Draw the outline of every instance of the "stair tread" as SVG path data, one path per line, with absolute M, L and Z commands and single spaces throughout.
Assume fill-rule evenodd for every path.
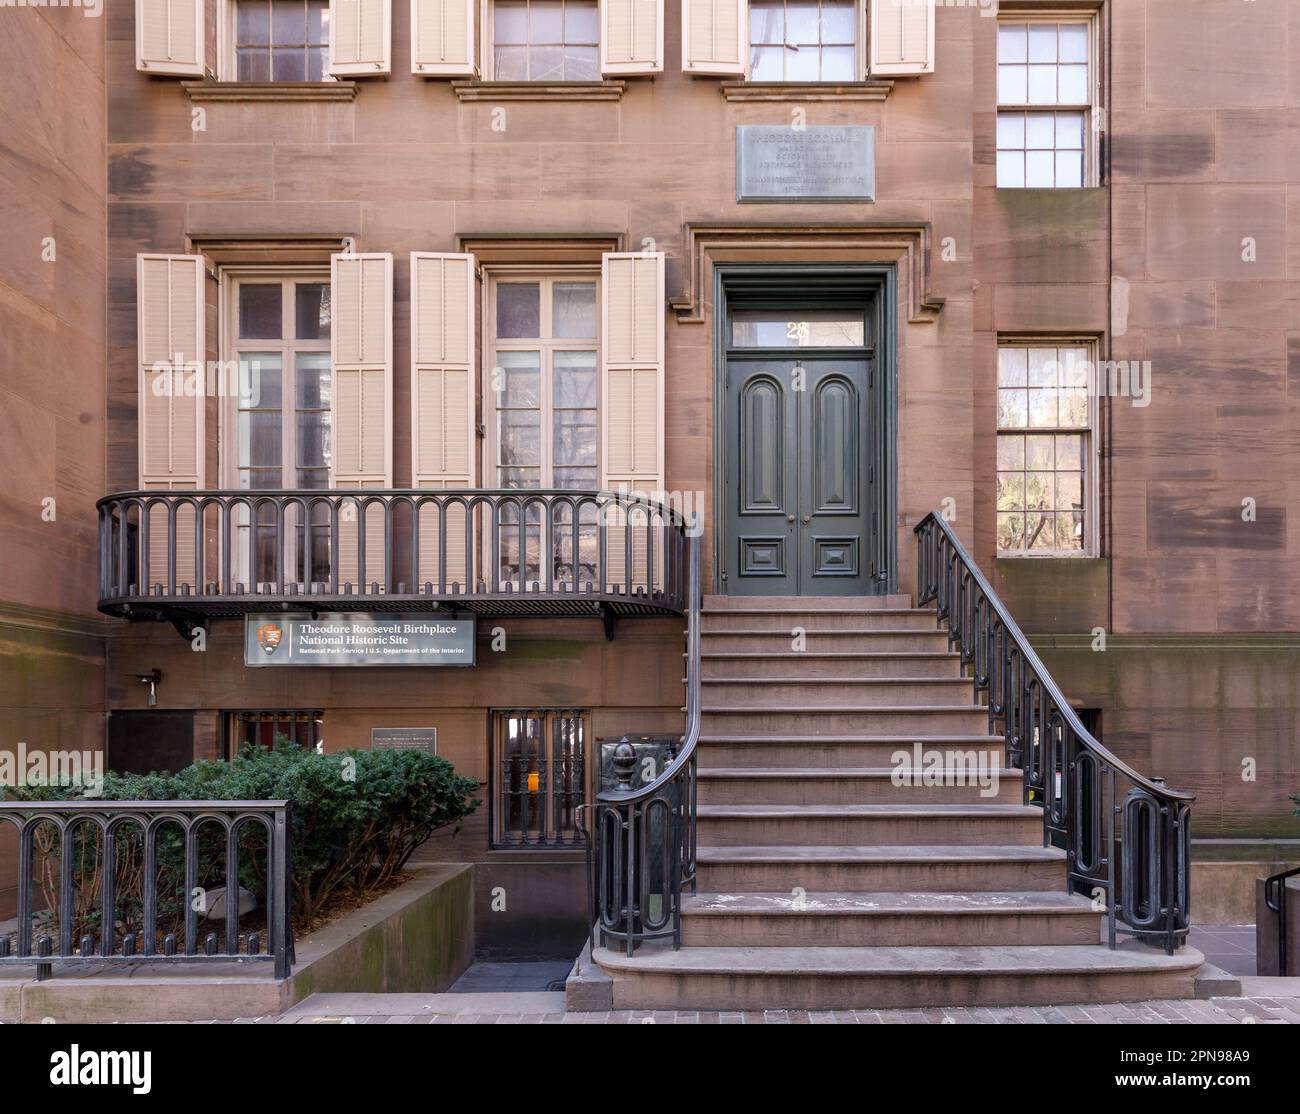
M 694 946 L 675 951 L 669 948 L 644 946 L 633 955 L 600 947 L 592 955 L 602 968 L 612 971 L 672 974 L 762 975 L 905 976 L 910 973 L 969 975 L 991 974 L 1019 977 L 1047 974 L 1114 974 L 1195 970 L 1205 961 L 1201 952 L 1186 946 L 1171 955 L 1140 945 L 1112 950 L 1100 945 L 917 946 L 911 947 L 740 947 Z
M 799 714 L 838 712 L 874 712 L 878 713 L 911 712 L 987 712 L 985 704 L 961 704 L 888 705 L 858 704 L 817 705 L 809 708 L 792 709 L 789 705 L 758 705 L 748 704 L 737 707 L 713 707 L 701 709 L 704 714 L 716 713 L 733 714 L 740 712 L 749 712 L 757 714 L 788 714 L 795 710 Z
M 956 651 L 788 651 L 701 651 L 701 657 L 705 659 L 732 660 L 778 660 L 783 659 L 796 660 L 823 659 L 842 660 L 946 659 L 957 659 L 961 655 Z
M 837 779 L 842 778 L 889 779 L 895 774 L 896 767 L 820 767 L 701 767 L 697 773 L 698 778 L 721 779 L 759 779 L 779 781 L 791 778 L 798 779 Z M 999 768 L 989 772 L 996 772 L 1000 778 L 1020 780 L 1023 776 L 1021 769 Z
M 986 744 L 991 742 L 1004 743 L 1003 737 L 999 735 L 959 735 L 923 734 L 900 736 L 895 734 L 881 735 L 762 735 L 717 735 L 701 734 L 699 742 L 714 742 L 732 744 L 762 743 L 766 744 L 793 743 L 835 743 L 890 744 L 937 743 Z
M 800 894 L 756 892 L 703 893 L 683 898 L 682 909 L 684 915 L 873 915 L 906 914 L 978 915 L 991 913 L 1030 914 L 1102 915 L 1093 910 L 1091 901 L 1081 895 L 1057 891 L 913 892 L 858 892 L 826 891 Z
M 921 804 L 765 804 L 697 805 L 697 815 L 702 818 L 808 818 L 812 817 L 861 818 L 877 817 L 968 818 L 1042 817 L 1042 809 L 1032 805 L 936 803 L 927 805 Z
M 1049 846 L 1027 845 L 908 845 L 837 846 L 809 845 L 747 845 L 716 847 L 701 846 L 697 853 L 697 863 L 741 862 L 822 863 L 852 863 L 921 862 L 944 863 L 955 861 L 974 862 L 1020 862 L 1065 861 L 1065 850 Z
M 886 676 L 878 677 L 811 677 L 790 676 L 786 677 L 705 677 L 700 679 L 703 685 L 717 684 L 763 686 L 778 684 L 822 685 L 829 684 L 879 685 L 914 684 L 955 685 L 972 686 L 972 680 L 967 677 Z
M 811 614 L 823 612 L 839 613 L 846 609 L 841 606 L 815 606 L 811 607 L 782 602 L 773 606 L 741 607 L 716 607 L 711 610 L 705 605 L 702 612 L 705 615 L 790 614 Z M 900 607 L 856 607 L 850 608 L 854 613 L 885 614 L 935 615 L 934 608 Z

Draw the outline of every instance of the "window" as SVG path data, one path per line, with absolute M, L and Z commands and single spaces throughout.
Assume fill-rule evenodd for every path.
M 227 753 L 233 756 L 246 746 L 257 746 L 269 749 L 279 743 L 287 742 L 313 750 L 322 740 L 323 710 L 273 710 L 268 711 L 243 711 L 227 713 Z
M 496 780 L 491 846 L 499 848 L 584 846 L 578 827 L 578 810 L 585 801 L 586 753 L 589 713 L 581 710 L 495 710 L 491 715 L 493 774 Z
M 754 81 L 783 82 L 851 82 L 857 78 L 856 29 L 858 20 L 855 0 L 749 0 L 749 78 Z
M 731 346 L 741 348 L 830 347 L 859 347 L 865 344 L 865 317 L 861 311 L 825 309 L 798 309 L 785 313 L 779 311 L 738 309 L 731 312 Z
M 600 79 L 598 10 L 596 0 L 494 0 L 492 11 L 492 78 L 501 81 L 596 81 Z
M 595 491 L 599 486 L 599 429 L 598 282 L 594 273 L 575 272 L 551 276 L 521 274 L 497 277 L 492 283 L 490 375 L 490 471 L 498 487 Z M 580 513 L 576 561 L 570 508 L 555 507 L 553 577 L 563 581 L 595 579 L 597 558 L 596 509 L 592 505 Z M 530 581 L 540 579 L 541 507 L 530 507 L 524 576 Z M 517 581 L 520 570 L 518 531 L 503 531 L 501 546 L 502 576 Z M 517 522 L 508 506 L 502 509 L 503 523 Z
M 329 0 L 234 0 L 234 59 L 236 80 L 251 82 L 319 82 L 325 80 L 329 65 Z
M 1086 344 L 1039 344 L 1004 344 L 998 351 L 997 513 L 997 550 L 1002 556 L 1076 555 L 1091 551 L 1093 482 L 1091 348 Z
M 1084 20 L 999 22 L 997 61 L 997 186 L 1007 188 L 1076 188 L 1095 183 L 1095 158 L 1091 150 L 1091 116 L 1094 103 L 1093 24 Z
M 305 271 L 288 277 L 253 273 L 230 276 L 225 337 L 232 338 L 226 359 L 239 362 L 239 396 L 229 400 L 222 446 L 227 483 L 242 490 L 326 489 L 330 482 L 332 374 L 330 360 L 331 303 L 329 273 Z M 246 583 L 274 581 L 275 537 L 271 530 L 258 530 L 256 564 L 250 568 L 252 537 L 247 520 L 239 524 L 241 575 Z M 321 582 L 329 579 L 329 530 L 319 528 L 311 530 L 310 580 Z M 328 526 L 329 509 L 322 505 L 315 509 L 317 527 Z M 263 525 L 274 525 L 274 507 L 262 507 Z M 299 547 L 306 544 L 302 522 L 289 524 L 298 531 Z

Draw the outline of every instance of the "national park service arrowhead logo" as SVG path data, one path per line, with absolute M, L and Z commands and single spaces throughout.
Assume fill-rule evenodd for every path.
M 281 626 L 275 623 L 266 623 L 259 626 L 256 631 L 258 643 L 267 655 L 273 654 L 281 643 L 283 632 Z

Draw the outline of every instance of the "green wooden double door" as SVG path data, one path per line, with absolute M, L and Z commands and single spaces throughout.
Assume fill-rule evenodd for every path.
M 755 352 L 728 350 L 724 381 L 725 539 L 721 542 L 722 590 L 732 594 L 779 595 L 861 595 L 885 591 L 882 538 L 881 490 L 886 478 L 872 352 Z

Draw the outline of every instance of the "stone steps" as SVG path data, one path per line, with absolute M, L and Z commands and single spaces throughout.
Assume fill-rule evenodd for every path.
M 704 595 L 702 602 L 703 610 L 706 616 L 721 611 L 779 610 L 815 614 L 830 611 L 862 611 L 913 610 L 911 596 L 903 594 L 880 596 L 768 596 L 758 597 L 739 595 Z
M 704 612 L 701 633 L 708 634 L 720 632 L 769 633 L 789 632 L 795 629 L 825 631 L 861 631 L 908 630 L 932 632 L 936 630 L 935 613 L 929 609 L 904 609 L 828 608 L 820 610 L 787 607 L 763 608 L 734 608 Z
M 926 784 L 923 774 L 907 776 L 907 767 L 782 768 L 766 770 L 749 768 L 705 767 L 698 770 L 699 803 L 710 805 L 750 804 L 801 805 L 1000 803 L 1019 805 L 1023 798 L 1022 772 L 993 765 L 972 768 L 958 784 Z
M 911 804 L 787 805 L 765 804 L 731 805 L 700 805 L 697 809 L 697 834 L 700 847 L 733 847 L 760 844 L 880 846 L 927 843 L 987 845 L 1021 845 L 1042 843 L 1042 812 L 1035 807 L 1016 804 Z
M 949 647 L 947 635 L 939 629 L 865 628 L 843 629 L 825 629 L 814 625 L 811 629 L 794 623 L 779 630 L 760 631 L 701 629 L 701 648 L 703 654 L 742 651 L 769 653 L 778 652 L 810 653 L 818 652 L 882 653 L 889 652 L 946 652 Z M 793 632 L 797 629 L 804 630 L 797 643 Z
M 796 652 L 787 650 L 769 652 L 713 651 L 702 654 L 702 680 L 706 682 L 718 679 L 744 679 L 759 683 L 808 679 L 947 678 L 960 676 L 960 657 L 955 653 L 930 651 L 861 653 L 846 651 Z
M 683 945 L 693 947 L 801 947 L 813 942 L 820 947 L 885 947 L 1089 945 L 1099 943 L 1102 917 L 1087 899 L 1059 891 L 895 892 L 807 892 L 801 889 L 785 893 L 704 893 L 683 899 Z
M 751 678 L 707 678 L 702 681 L 703 706 L 714 712 L 750 707 L 757 699 L 766 705 L 782 705 L 811 710 L 818 708 L 932 705 L 971 707 L 973 695 L 972 684 L 968 679 L 959 677 L 918 678 L 914 677 L 876 677 L 848 679 L 836 677 L 756 680 Z
M 1029 891 L 1063 888 L 1065 853 L 1057 848 L 1038 845 L 893 845 L 861 846 L 753 844 L 733 847 L 700 846 L 697 857 L 698 885 L 708 892 L 791 892 L 798 888 L 808 891 L 851 892 L 923 892 Z
M 1199 952 L 1187 947 L 1172 956 L 1141 946 L 1111 950 L 1101 946 L 815 947 L 683 947 L 680 951 L 645 944 L 633 955 L 598 947 L 592 957 L 612 979 L 613 1009 L 802 1009 L 809 1010 L 1109 1002 L 1192 997 L 1194 973 L 1203 961 Z
M 914 755 L 917 744 L 925 751 L 937 749 L 961 754 L 966 763 L 985 755 L 990 763 L 1003 764 L 1005 746 L 1002 737 L 982 734 L 952 735 L 772 735 L 736 735 L 701 735 L 698 752 L 701 769 L 714 767 L 749 768 L 760 771 L 788 768 L 818 767 L 823 769 L 877 767 L 889 766 L 895 753 L 903 749 Z
M 832 706 L 806 707 L 767 703 L 757 697 L 746 707 L 722 708 L 703 706 L 701 718 L 702 735 L 781 735 L 804 734 L 830 736 L 889 735 L 975 734 L 988 729 L 988 715 L 985 709 L 969 704 L 935 705 L 887 705 L 862 702 Z

